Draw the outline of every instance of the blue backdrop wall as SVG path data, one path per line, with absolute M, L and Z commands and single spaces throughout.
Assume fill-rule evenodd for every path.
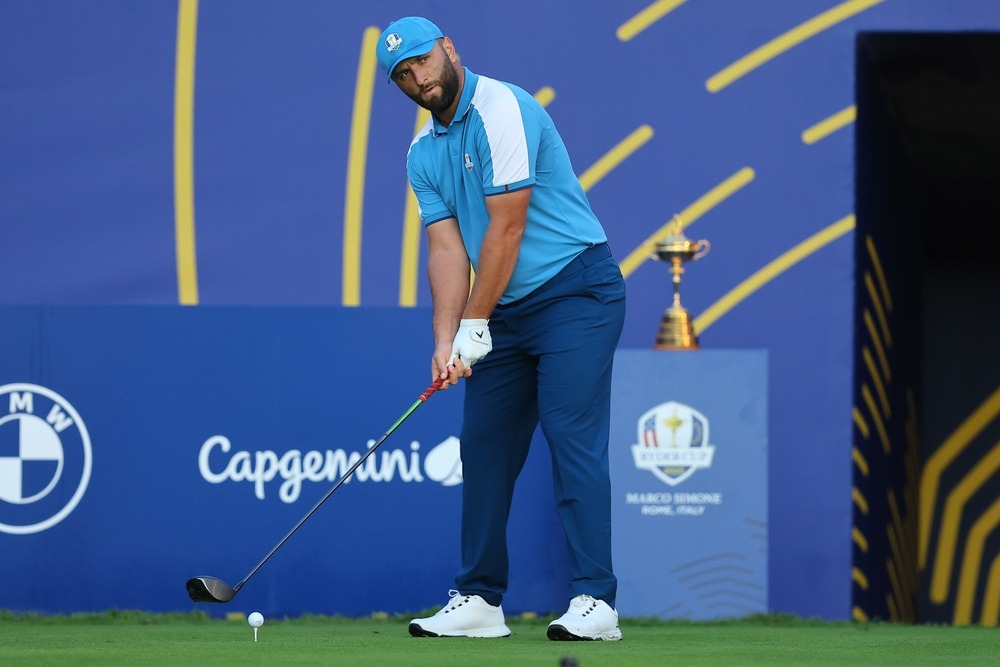
M 480 73 L 517 83 L 543 101 L 564 135 L 577 170 L 627 276 L 629 307 L 622 348 L 649 348 L 668 299 L 668 272 L 647 255 L 677 213 L 690 237 L 711 240 L 711 253 L 688 267 L 682 293 L 706 348 L 766 348 L 769 367 L 769 606 L 775 610 L 840 619 L 850 616 L 851 451 L 854 162 L 853 140 L 855 43 L 859 31 L 959 31 L 1000 29 L 1000 4 L 988 0 L 942 3 L 931 0 L 697 0 L 469 3 L 197 0 L 0 2 L 0 302 L 10 305 L 306 306 L 310 308 L 413 309 L 417 320 L 406 335 L 429 343 L 429 296 L 423 272 L 420 233 L 405 181 L 404 153 L 420 117 L 415 107 L 377 71 L 372 52 L 380 29 L 395 17 L 417 13 L 432 17 L 455 42 L 465 65 Z M 333 330 L 328 345 L 346 357 L 365 356 L 390 387 L 405 381 L 381 362 L 385 355 Z M 379 326 L 375 316 L 351 319 L 353 327 Z M 381 424 L 389 416 L 373 407 L 368 423 Z M 0 385 L 39 380 L 31 377 L 2 377 Z M 23 536 L 0 534 L 4 551 Z

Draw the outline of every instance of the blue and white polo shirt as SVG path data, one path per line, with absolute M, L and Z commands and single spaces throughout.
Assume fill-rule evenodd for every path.
M 573 170 L 565 145 L 546 110 L 529 94 L 519 87 L 472 73 L 466 67 L 464 86 L 455 117 L 448 127 L 443 126 L 432 116 L 412 141 L 407 158 L 408 177 L 419 204 L 424 226 L 449 218 L 457 218 L 468 254 L 474 267 L 478 264 L 479 252 L 489 219 L 484 197 L 532 186 L 526 226 L 517 263 L 500 305 L 524 297 L 556 274 L 585 248 L 607 241 L 605 231 L 593 212 Z

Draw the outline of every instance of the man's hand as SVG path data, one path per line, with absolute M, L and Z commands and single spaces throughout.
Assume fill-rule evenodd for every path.
M 454 365 L 456 360 L 460 360 L 465 367 L 469 368 L 488 354 L 492 349 L 492 341 L 488 325 L 488 319 L 462 319 L 452 347 L 452 355 L 449 365 Z

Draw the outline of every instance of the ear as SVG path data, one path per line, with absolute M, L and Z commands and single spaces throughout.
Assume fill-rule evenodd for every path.
M 444 49 L 446 54 L 451 61 L 456 64 L 458 63 L 458 57 L 457 52 L 453 43 L 449 37 L 444 37 L 442 41 L 442 45 Z

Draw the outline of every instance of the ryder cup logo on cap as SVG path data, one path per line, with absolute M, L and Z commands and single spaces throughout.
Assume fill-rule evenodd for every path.
M 383 32 L 377 45 L 376 52 L 378 62 L 390 81 L 393 70 L 402 61 L 415 56 L 423 55 L 431 51 L 437 39 L 442 38 L 444 33 L 432 22 L 422 17 L 405 17 L 392 22 Z
M 47 388 L 31 384 L 8 384 L 0 387 L 0 532 L 15 534 L 29 534 L 43 531 L 59 523 L 74 510 L 86 491 L 91 473 L 92 455 L 89 434 L 79 414 L 64 398 Z
M 402 44 L 402 39 L 397 33 L 393 33 L 385 38 L 385 44 L 387 51 L 392 52 L 396 51 Z
M 709 445 L 709 423 L 705 416 L 688 406 L 675 402 L 667 402 L 650 409 L 639 418 L 637 425 L 637 443 L 631 446 L 636 468 L 649 471 L 668 485 L 675 486 L 689 477 L 697 470 L 711 467 L 715 448 Z

